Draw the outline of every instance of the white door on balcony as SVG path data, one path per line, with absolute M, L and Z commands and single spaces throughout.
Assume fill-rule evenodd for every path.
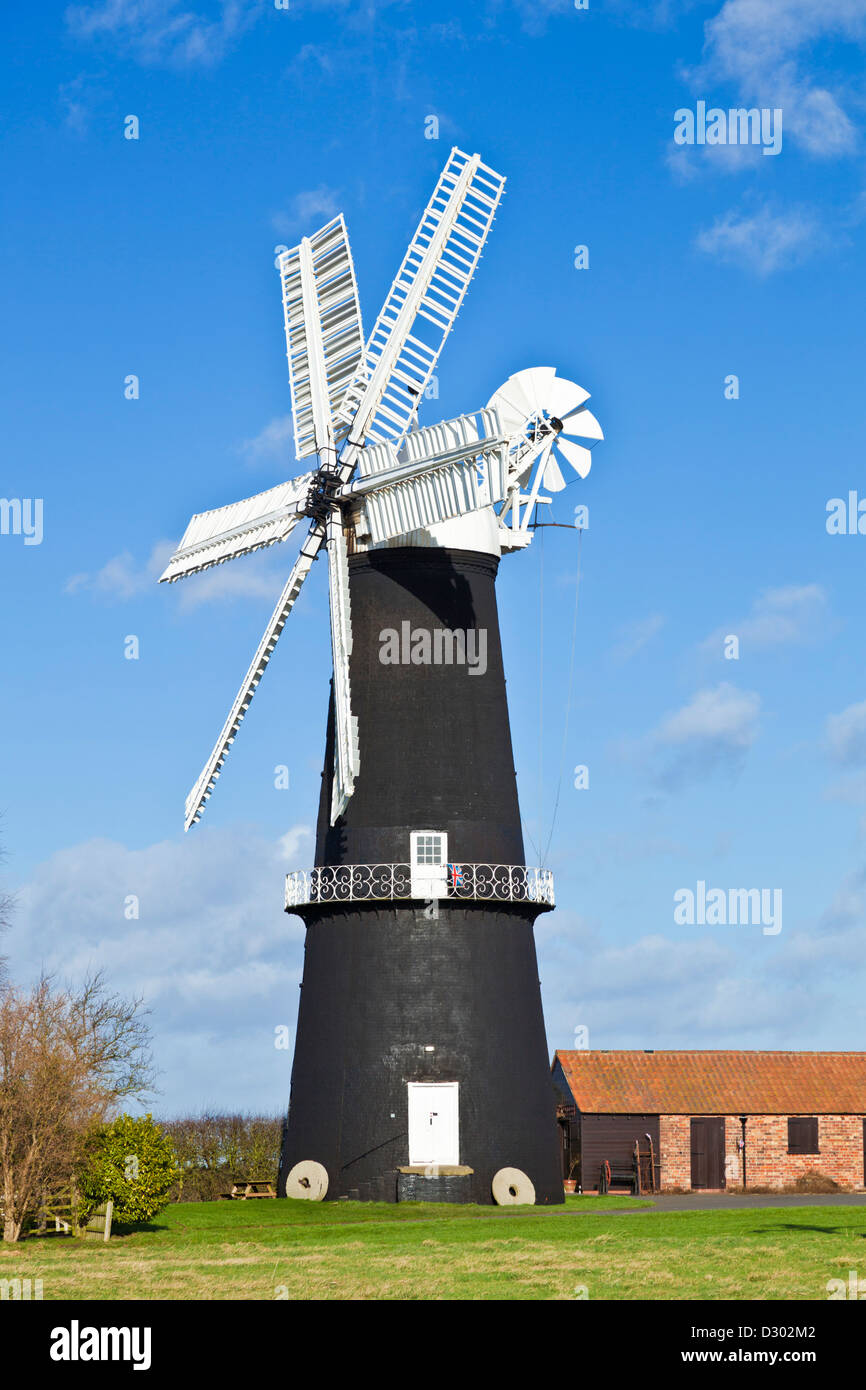
M 458 1104 L 459 1082 L 442 1083 L 408 1083 L 408 1110 L 409 1164 L 457 1165 L 459 1161 L 459 1108 Z
M 446 896 L 447 852 L 447 833 L 424 830 L 410 833 L 410 856 L 411 894 L 413 898 L 432 899 Z

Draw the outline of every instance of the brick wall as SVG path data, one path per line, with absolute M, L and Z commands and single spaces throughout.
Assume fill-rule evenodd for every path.
M 660 1120 L 660 1182 L 662 1190 L 673 1188 L 691 1189 L 691 1165 L 690 1118 L 686 1116 L 669 1116 L 661 1115 Z
M 846 1188 L 864 1188 L 863 1116 L 825 1115 L 818 1117 L 818 1155 L 793 1155 L 788 1153 L 788 1117 L 775 1115 L 749 1116 L 746 1128 L 747 1186 L 780 1187 L 795 1182 L 798 1177 L 810 1171 L 818 1171 Z M 689 1116 L 660 1116 L 660 1169 L 662 1189 L 691 1188 L 691 1141 Z M 742 1184 L 742 1156 L 737 1144 L 742 1134 L 738 1116 L 726 1116 L 725 1121 L 725 1165 L 727 1186 L 738 1187 Z

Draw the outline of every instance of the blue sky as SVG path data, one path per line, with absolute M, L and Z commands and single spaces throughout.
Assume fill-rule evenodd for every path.
M 508 175 L 506 197 L 439 370 L 440 400 L 427 402 L 422 424 L 481 406 L 511 372 L 541 363 L 584 385 L 605 431 L 589 478 L 558 495 L 552 514 L 565 523 L 586 502 L 573 698 L 562 760 L 578 535 L 554 529 L 502 564 L 498 589 L 529 862 L 549 839 L 559 907 L 537 929 L 550 1048 L 567 1046 L 584 1026 L 594 1047 L 860 1048 L 866 925 L 865 535 L 828 535 L 827 501 L 866 489 L 863 453 L 864 56 L 866 20 L 860 0 L 728 0 L 439 4 L 243 3 L 99 0 L 21 10 L 4 21 L 2 96 L 6 330 L 2 337 L 3 497 L 44 500 L 42 544 L 1 534 L 5 881 L 20 903 L 4 947 L 22 983 L 44 966 L 69 979 L 101 966 L 114 987 L 148 999 L 166 1113 L 202 1107 L 283 1109 L 292 1053 L 274 1048 L 275 1028 L 294 1029 L 303 942 L 301 922 L 280 912 L 283 872 L 310 862 L 330 663 L 324 566 L 307 583 L 200 827 L 183 836 L 182 803 L 219 729 L 295 553 L 287 545 L 167 589 L 154 580 L 190 514 L 272 485 L 295 473 L 275 249 L 344 211 L 369 328 L 452 143 Z M 673 894 L 702 880 L 712 887 L 782 889 L 783 927 L 677 925 Z M 675 144 L 675 110 L 706 106 L 782 108 L 783 147 Z M 273 768 L 290 767 L 290 789 L 275 790 Z M 573 788 L 575 765 L 589 767 L 589 789 Z M 724 659 L 725 636 L 739 637 L 739 660 Z M 140 378 L 140 399 L 124 399 L 127 375 Z M 139 638 L 139 660 L 123 658 L 127 636 Z M 123 138 L 128 115 L 139 117 L 139 139 Z M 574 268 L 577 245 L 589 247 L 589 269 Z

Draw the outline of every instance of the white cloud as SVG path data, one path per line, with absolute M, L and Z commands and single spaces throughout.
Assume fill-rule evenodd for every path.
M 262 552 L 251 554 L 186 577 L 172 586 L 177 596 L 177 607 L 185 613 L 209 602 L 237 598 L 266 599 L 274 603 L 286 578 L 288 564 L 284 554 L 275 554 L 283 548 L 276 544 Z M 101 569 L 93 574 L 81 573 L 72 576 L 63 587 L 69 595 L 86 592 L 108 600 L 122 601 L 157 593 L 158 580 L 176 546 L 175 542 L 161 541 L 154 547 L 145 565 L 138 565 L 129 551 L 110 558 Z
M 61 84 L 58 89 L 58 97 L 63 114 L 64 125 L 76 135 L 83 136 L 88 133 L 94 98 L 88 79 L 82 74 L 68 82 Z
M 715 688 L 700 690 L 688 704 L 667 717 L 638 744 L 624 750 L 634 761 L 643 766 L 655 784 L 670 792 L 689 783 L 702 780 L 719 770 L 736 772 L 756 739 L 761 702 L 758 693 L 742 691 L 723 681 Z
M 755 937 L 755 951 L 744 952 L 743 928 L 685 928 L 683 934 L 643 933 L 628 941 L 612 943 L 581 920 L 560 911 L 551 919 L 541 918 L 536 929 L 550 1050 L 572 1047 L 576 1027 L 588 1027 L 590 1048 L 675 1048 L 804 1045 L 804 1027 L 818 1026 L 829 1005 L 813 963 L 799 970 L 794 961 L 786 989 L 778 988 L 777 969 L 792 943 L 784 938 Z
M 257 435 L 241 443 L 240 451 L 250 465 L 256 465 L 274 460 L 284 462 L 288 468 L 293 464 L 292 449 L 293 432 L 291 414 L 273 418 Z
M 820 585 L 811 584 L 785 586 L 765 591 L 756 599 L 748 616 L 712 633 L 700 646 L 704 652 L 717 656 L 721 653 L 724 639 L 729 634 L 739 637 L 740 655 L 783 645 L 807 642 L 816 639 L 827 629 L 827 594 Z
M 826 727 L 826 741 L 830 756 L 835 762 L 853 767 L 866 765 L 866 701 L 852 704 L 839 713 L 828 717 Z
M 107 45 L 145 65 L 176 67 L 212 67 L 221 62 L 231 45 L 250 25 L 262 10 L 261 0 L 217 0 L 215 19 L 187 6 L 183 0 L 102 0 L 102 3 L 70 5 L 65 12 L 66 23 L 72 35 L 80 40 Z
M 175 547 L 172 541 L 160 541 L 153 548 L 147 562 L 143 565 L 138 565 L 131 553 L 125 551 L 109 559 L 101 569 L 93 574 L 81 573 L 71 576 L 64 586 L 64 591 L 70 594 L 85 591 L 121 600 L 126 600 L 155 589 L 156 583 Z
M 276 843 L 242 827 L 219 831 L 202 826 L 186 836 L 134 850 L 110 840 L 93 840 L 59 852 L 37 867 L 18 893 L 18 910 L 7 940 L 12 978 L 24 983 L 45 968 L 72 982 L 102 967 L 112 990 L 143 997 L 149 1009 L 163 1098 L 156 1108 L 166 1111 L 218 1102 L 222 1108 L 282 1110 L 287 1101 L 291 1053 L 274 1051 L 274 1027 L 294 1025 L 303 954 L 303 928 L 298 918 L 283 913 L 283 875 L 290 866 L 283 852 L 290 843 L 302 860 L 312 852 L 308 827 L 296 824 Z M 138 898 L 138 919 L 124 916 L 130 894 Z
M 277 544 L 262 552 L 238 558 L 184 578 L 174 587 L 180 590 L 179 605 L 181 611 L 188 612 L 206 603 L 226 599 L 244 598 L 267 599 L 271 604 L 275 603 L 286 580 L 291 561 L 281 545 Z
M 753 741 L 755 720 L 759 711 L 760 700 L 756 693 L 740 691 L 727 683 L 722 683 L 714 689 L 701 691 L 685 706 L 663 721 L 656 735 L 657 741 L 662 745 L 677 746 L 701 740 L 720 741 L 730 747 L 748 747 Z
M 703 65 L 690 75 L 695 83 L 718 79 L 732 82 L 743 99 L 759 106 L 782 107 L 784 131 L 815 157 L 835 157 L 853 152 L 857 143 L 856 129 L 843 108 L 844 80 L 833 73 L 829 46 L 835 41 L 862 44 L 866 39 L 866 11 L 861 0 L 739 0 L 726 0 L 717 14 L 706 23 Z
M 794 208 L 784 212 L 775 213 L 766 205 L 750 215 L 731 210 L 715 220 L 712 226 L 697 233 L 696 244 L 700 250 L 722 261 L 740 265 L 763 277 L 776 271 L 802 262 L 822 244 L 823 236 L 816 217 L 805 208 Z
M 339 210 L 339 192 L 323 183 L 316 188 L 299 192 L 291 201 L 288 211 L 279 211 L 272 216 L 271 221 L 274 229 L 279 235 L 293 236 L 299 231 L 310 231 L 314 223 L 329 221 Z
M 307 846 L 311 833 L 309 826 L 302 824 L 296 824 L 287 831 L 279 840 L 279 854 L 282 859 L 288 862 L 291 867 L 297 867 L 300 854 L 303 848 Z
M 665 161 L 670 172 L 677 181 L 684 184 L 692 182 L 700 173 L 710 170 L 714 173 L 736 175 L 749 168 L 759 168 L 764 157 L 761 145 L 731 143 L 712 145 L 674 145 L 666 150 Z

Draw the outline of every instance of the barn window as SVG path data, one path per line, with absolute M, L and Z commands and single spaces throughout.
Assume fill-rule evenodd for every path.
M 819 1154 L 818 1137 L 818 1117 L 801 1117 L 788 1118 L 788 1154 Z

